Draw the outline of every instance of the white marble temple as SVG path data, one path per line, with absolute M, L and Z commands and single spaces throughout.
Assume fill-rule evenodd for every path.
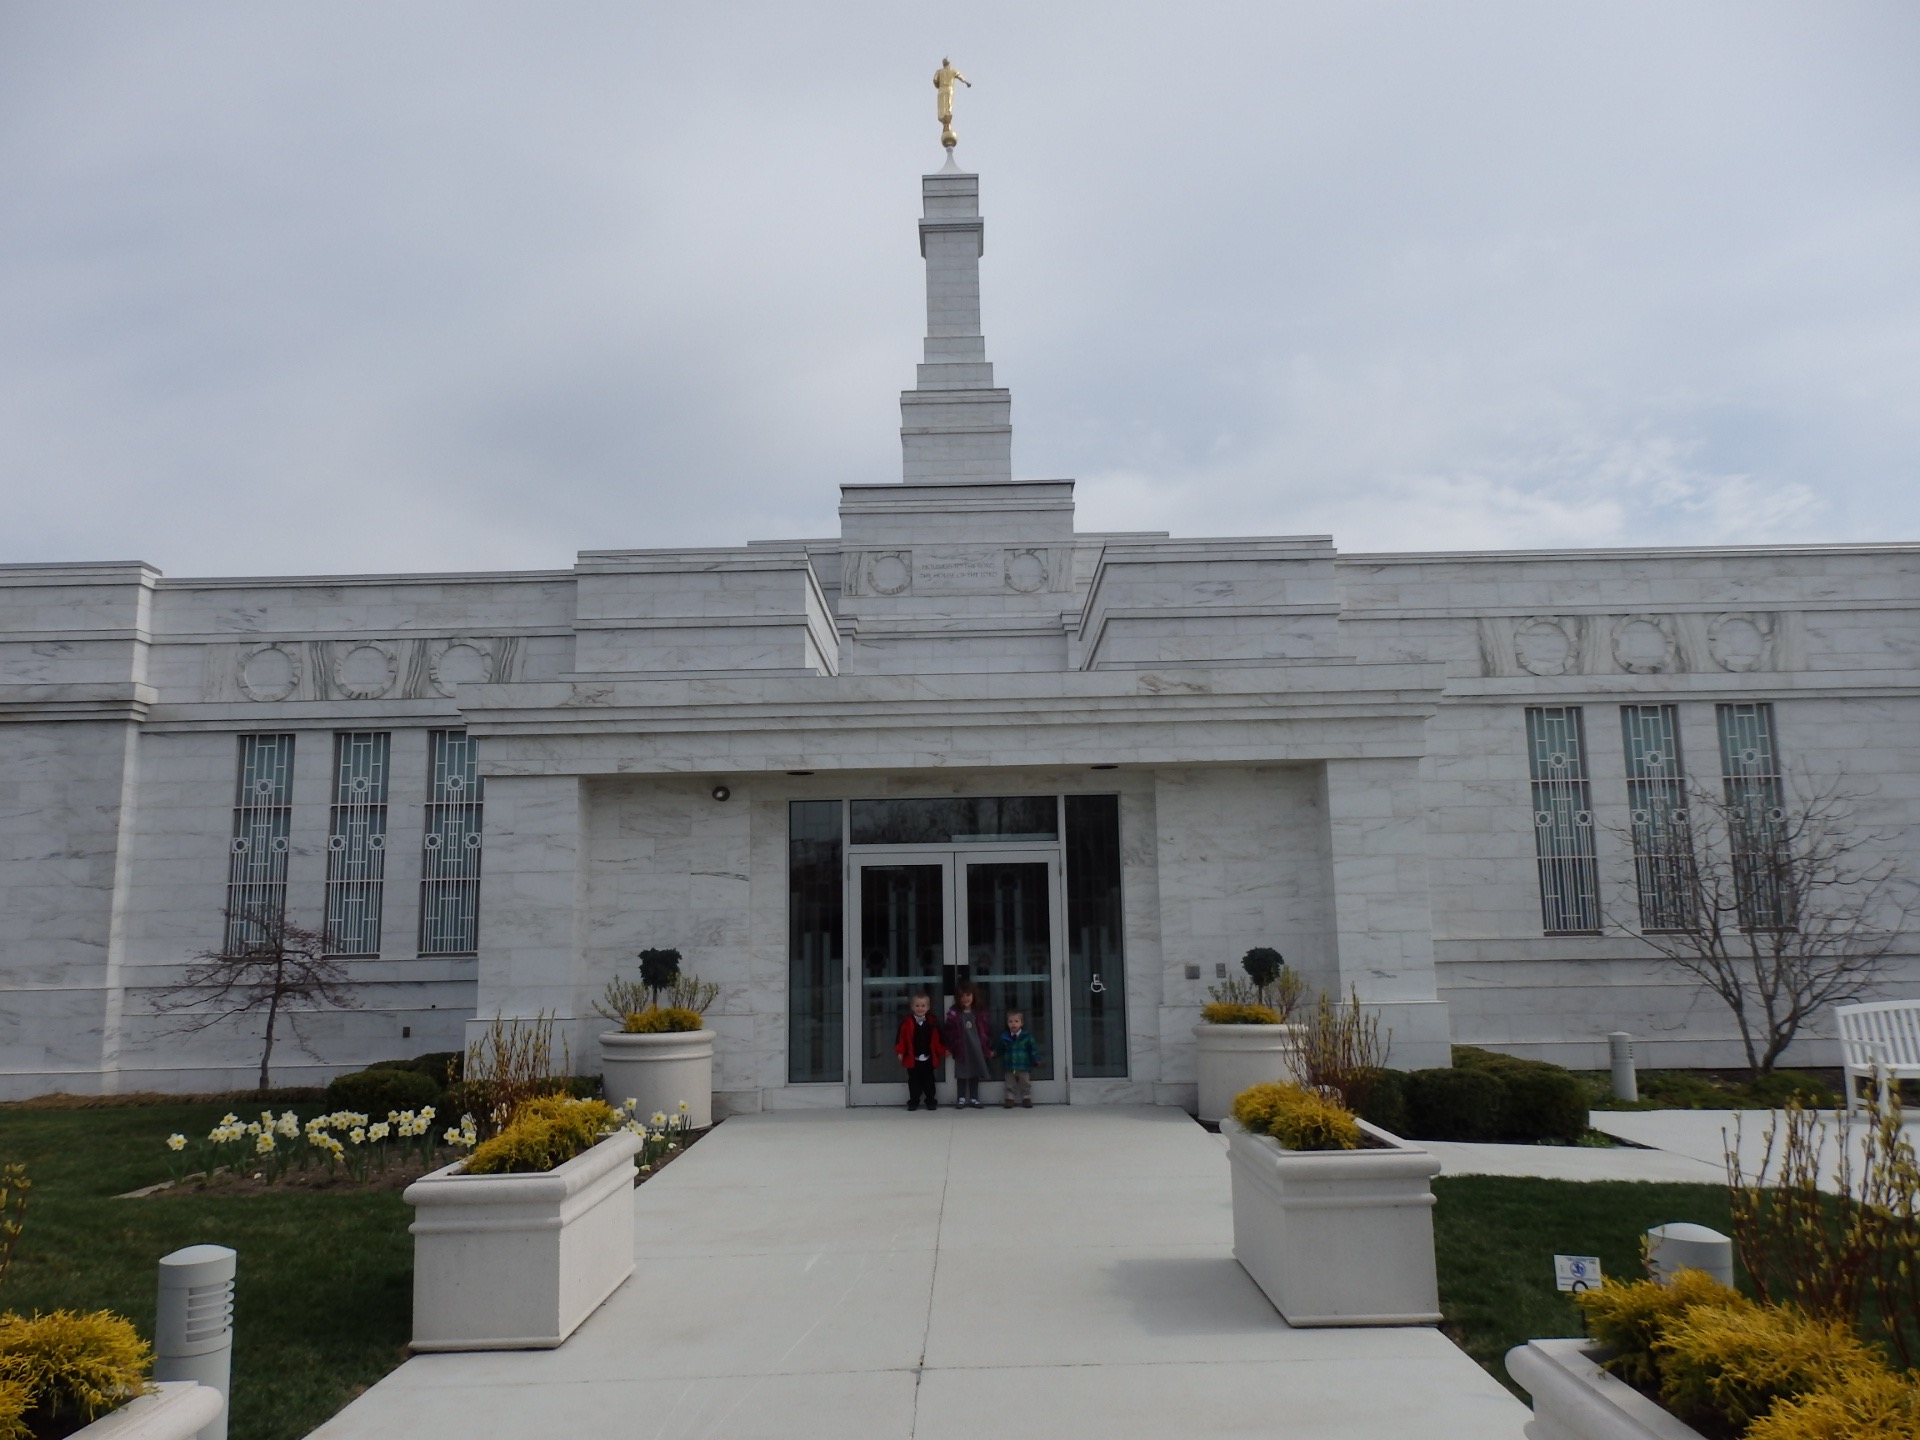
M 1120 961 L 1101 961 L 1126 1014 L 1107 1062 L 1069 1083 L 1073 1102 L 1194 1104 L 1193 1024 L 1207 988 L 1253 944 L 1275 945 L 1314 983 L 1361 996 L 1391 1032 L 1395 1065 L 1443 1064 L 1450 1039 L 1598 1066 L 1610 1029 L 1634 1032 L 1643 1064 L 1732 1064 L 1738 1051 L 1726 1012 L 1635 938 L 1623 876 L 1627 803 L 1618 706 L 1674 704 L 1689 774 L 1717 778 L 1716 703 L 1768 702 L 1790 772 L 1843 778 L 1891 861 L 1920 874 L 1920 546 L 1906 544 L 1342 556 L 1329 536 L 1184 539 L 1075 530 L 1072 480 L 1013 478 L 1010 391 L 996 385 L 981 329 L 979 177 L 951 170 L 924 180 L 929 332 L 914 388 L 902 393 L 902 478 L 843 485 L 839 535 L 710 549 L 593 549 L 557 572 L 170 580 L 141 562 L 0 566 L 0 1093 L 208 1088 L 250 1081 L 258 1032 L 241 1022 L 183 1037 L 153 1001 L 221 933 L 242 735 L 295 736 L 285 904 L 303 924 L 324 922 L 335 733 L 384 731 L 391 742 L 381 951 L 350 960 L 358 1004 L 294 1017 L 275 1075 L 312 1080 L 380 1058 L 454 1047 L 494 1017 L 556 1016 L 576 1058 L 594 1054 L 594 997 L 648 945 L 673 945 L 715 983 L 716 1104 L 730 1112 L 847 1105 L 847 1084 L 793 1073 L 788 819 L 793 801 L 1118 794 Z M 1543 934 L 1523 712 L 1531 704 L 1582 707 L 1608 923 L 1595 935 Z M 419 954 L 430 731 L 475 735 L 485 787 L 478 950 L 464 956 Z M 1088 986 L 1068 976 L 1067 883 L 1052 910 L 1056 998 L 1086 1007 Z M 1920 995 L 1920 947 L 1907 940 L 1888 965 L 1886 995 Z M 1831 1044 L 1818 1024 L 1790 1059 L 1830 1064 Z M 953 866 L 965 844 L 918 854 Z M 845 1005 L 862 993 L 851 956 Z

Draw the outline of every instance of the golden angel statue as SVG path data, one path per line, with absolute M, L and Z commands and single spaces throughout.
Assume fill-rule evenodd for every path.
M 954 87 L 956 82 L 971 87 L 971 82 L 951 64 L 951 60 L 943 57 L 942 65 L 932 79 L 937 92 L 937 117 L 942 127 L 941 144 L 951 151 L 957 144 L 957 137 L 952 127 L 953 115 Z

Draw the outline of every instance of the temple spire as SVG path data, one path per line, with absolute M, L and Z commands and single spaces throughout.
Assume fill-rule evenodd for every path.
M 979 263 L 984 247 L 984 223 L 979 214 L 979 175 L 956 169 L 950 151 L 947 169 L 923 176 L 923 217 L 919 223 L 921 250 L 926 262 L 928 319 L 923 362 L 917 368 L 917 387 L 901 394 L 904 479 L 907 483 L 981 483 L 1011 480 L 1010 391 L 995 387 L 981 329 Z

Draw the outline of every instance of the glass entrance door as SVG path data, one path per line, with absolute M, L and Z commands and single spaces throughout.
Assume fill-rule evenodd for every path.
M 944 1016 L 961 982 L 974 983 L 997 1040 L 1010 1008 L 1022 1011 L 1026 1028 L 1038 1040 L 1039 1062 L 1033 1073 L 1035 1101 L 1059 1104 L 1067 1099 L 1065 1058 L 1055 999 L 1060 964 L 1059 857 L 1046 852 L 987 850 L 969 846 L 855 857 L 850 868 L 850 904 L 856 965 L 849 967 L 856 992 L 848 1004 L 855 1062 L 849 1096 L 854 1104 L 905 1104 L 905 1075 L 892 1049 L 915 992 L 929 992 L 936 1017 Z M 1001 1091 L 997 1062 L 981 1099 L 998 1105 Z M 950 1065 L 943 1070 L 942 1097 L 952 1095 Z

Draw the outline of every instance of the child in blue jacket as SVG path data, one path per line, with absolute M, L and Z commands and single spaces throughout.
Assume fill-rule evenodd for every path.
M 1036 1038 L 1025 1029 L 1023 1011 L 1009 1010 L 1006 1017 L 1006 1028 L 1000 1038 L 999 1047 L 1004 1066 L 1005 1080 L 1003 1108 L 1013 1108 L 1017 1100 L 1025 1108 L 1032 1108 L 1031 1071 L 1037 1067 L 1038 1051 Z

